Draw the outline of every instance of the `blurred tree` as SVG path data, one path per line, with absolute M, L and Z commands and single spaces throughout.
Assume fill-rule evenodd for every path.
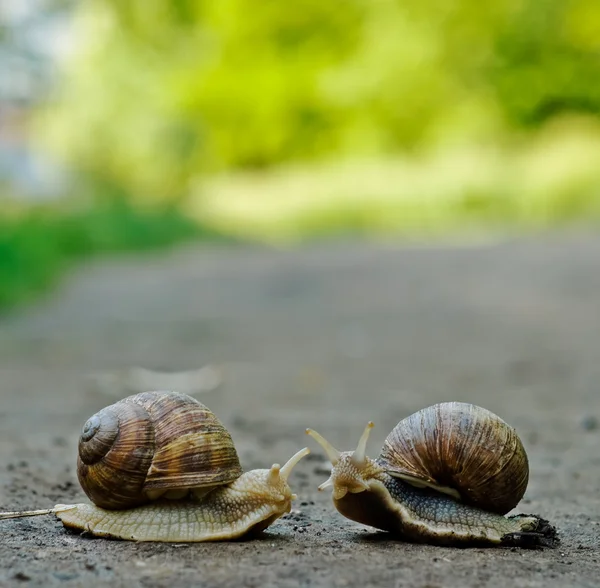
M 530 126 L 538 125 L 554 115 L 566 111 L 580 111 L 598 115 L 600 111 L 600 11 L 597 3 L 589 0 L 541 0 L 536 3 L 520 3 L 513 17 L 500 28 L 495 40 L 495 60 L 490 71 L 490 77 L 495 87 L 498 99 L 511 122 L 517 125 Z
M 437 145 L 440 141 L 465 141 L 502 132 L 510 125 L 526 127 L 540 123 L 560 109 L 583 109 L 596 113 L 600 105 L 599 22 L 596 0 L 541 0 L 533 5 L 522 0 L 462 1 L 453 4 L 437 0 L 299 0 L 291 4 L 268 0 L 258 3 L 247 0 L 127 0 L 92 0 L 78 4 L 75 25 L 77 52 L 64 65 L 64 82 L 40 119 L 42 136 L 54 150 L 87 174 L 115 184 L 145 201 L 174 201 L 186 192 L 199 173 L 227 168 L 266 166 L 278 162 L 340 154 L 372 154 Z

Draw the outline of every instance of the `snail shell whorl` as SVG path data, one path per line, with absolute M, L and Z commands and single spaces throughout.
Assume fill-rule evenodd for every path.
M 434 405 L 419 411 L 401 421 L 387 437 L 378 461 L 391 475 L 397 474 L 409 476 L 440 486 L 450 487 L 458 491 L 463 502 L 500 514 L 505 514 L 515 507 L 524 495 L 527 486 L 529 473 L 527 455 L 516 431 L 496 415 L 485 409 L 468 403 L 450 402 Z
M 79 440 L 79 452 L 77 470 L 80 484 L 93 503 L 105 508 L 122 508 L 139 504 L 144 502 L 143 488 L 147 472 L 152 460 L 154 448 L 154 435 L 152 424 L 143 408 L 134 404 L 118 403 L 103 409 L 90 418 L 85 424 Z
M 109 509 L 129 508 L 149 501 L 147 491 L 173 489 L 198 488 L 228 483 L 239 477 L 242 471 L 231 436 L 222 424 L 208 408 L 189 396 L 173 392 L 147 392 L 128 397 L 99 411 L 86 422 L 79 440 L 78 477 L 82 487 L 90 499 L 98 506 Z

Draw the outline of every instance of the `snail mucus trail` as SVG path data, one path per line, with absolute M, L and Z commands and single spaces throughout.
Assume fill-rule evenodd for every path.
M 515 431 L 498 416 L 483 408 L 468 403 L 448 402 L 428 407 L 400 421 L 387 438 L 380 455 L 375 460 L 366 455 L 366 446 L 373 423 L 367 425 L 354 451 L 341 452 L 313 429 L 305 430 L 322 447 L 332 464 L 331 476 L 318 489 L 332 488 L 333 505 L 345 518 L 391 533 L 394 537 L 411 542 L 458 546 L 475 545 L 490 546 L 555 547 L 559 542 L 556 529 L 546 520 L 536 515 L 518 514 L 505 517 L 519 502 L 525 493 L 529 475 L 528 460 L 521 442 Z
M 77 473 L 82 488 L 91 500 L 90 504 L 57 504 L 53 509 L 0 513 L 0 519 L 55 514 L 65 526 L 96 536 L 138 541 L 191 542 L 229 540 L 256 534 L 290 511 L 294 496 L 288 483 L 289 476 L 296 464 L 309 453 L 308 447 L 300 450 L 282 466 L 274 464 L 268 469 L 259 469 L 243 472 L 229 432 L 206 406 L 186 395 L 175 392 L 146 392 L 128 397 L 100 411 L 85 423 L 80 437 Z

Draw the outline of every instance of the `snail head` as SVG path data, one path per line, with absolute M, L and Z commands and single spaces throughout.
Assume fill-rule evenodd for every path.
M 242 476 L 232 483 L 231 487 L 245 494 L 247 500 L 270 504 L 280 515 L 290 511 L 292 502 L 298 497 L 293 493 L 288 483 L 288 479 L 293 469 L 301 459 L 310 453 L 309 448 L 304 448 L 292 456 L 284 465 L 274 464 L 268 469 L 258 469 L 245 472 Z
M 374 425 L 369 421 L 354 451 L 341 452 L 335 448 L 317 432 L 307 428 L 306 433 L 312 437 L 324 450 L 332 464 L 331 476 L 317 488 L 321 491 L 332 487 L 334 500 L 340 500 L 348 493 L 358 493 L 370 490 L 369 482 L 380 470 L 379 466 L 370 458 L 366 454 L 366 447 L 370 432 Z

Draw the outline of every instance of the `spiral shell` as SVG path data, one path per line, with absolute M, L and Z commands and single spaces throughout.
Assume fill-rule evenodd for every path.
M 461 501 L 498 514 L 505 514 L 515 507 L 524 495 L 529 477 L 528 459 L 524 448 L 515 430 L 493 413 L 476 405 L 456 402 L 448 402 L 434 405 L 421 410 L 399 422 L 386 439 L 378 461 L 390 475 L 422 482 L 429 486 L 454 489 L 460 496 Z
M 205 406 L 189 396 L 175 392 L 146 392 L 128 397 L 99 411 L 85 423 L 79 441 L 79 452 L 77 469 L 79 481 L 87 496 L 98 506 L 109 509 L 124 509 L 142 504 L 166 491 L 208 487 L 232 482 L 242 474 L 238 456 L 229 433 L 213 413 Z

